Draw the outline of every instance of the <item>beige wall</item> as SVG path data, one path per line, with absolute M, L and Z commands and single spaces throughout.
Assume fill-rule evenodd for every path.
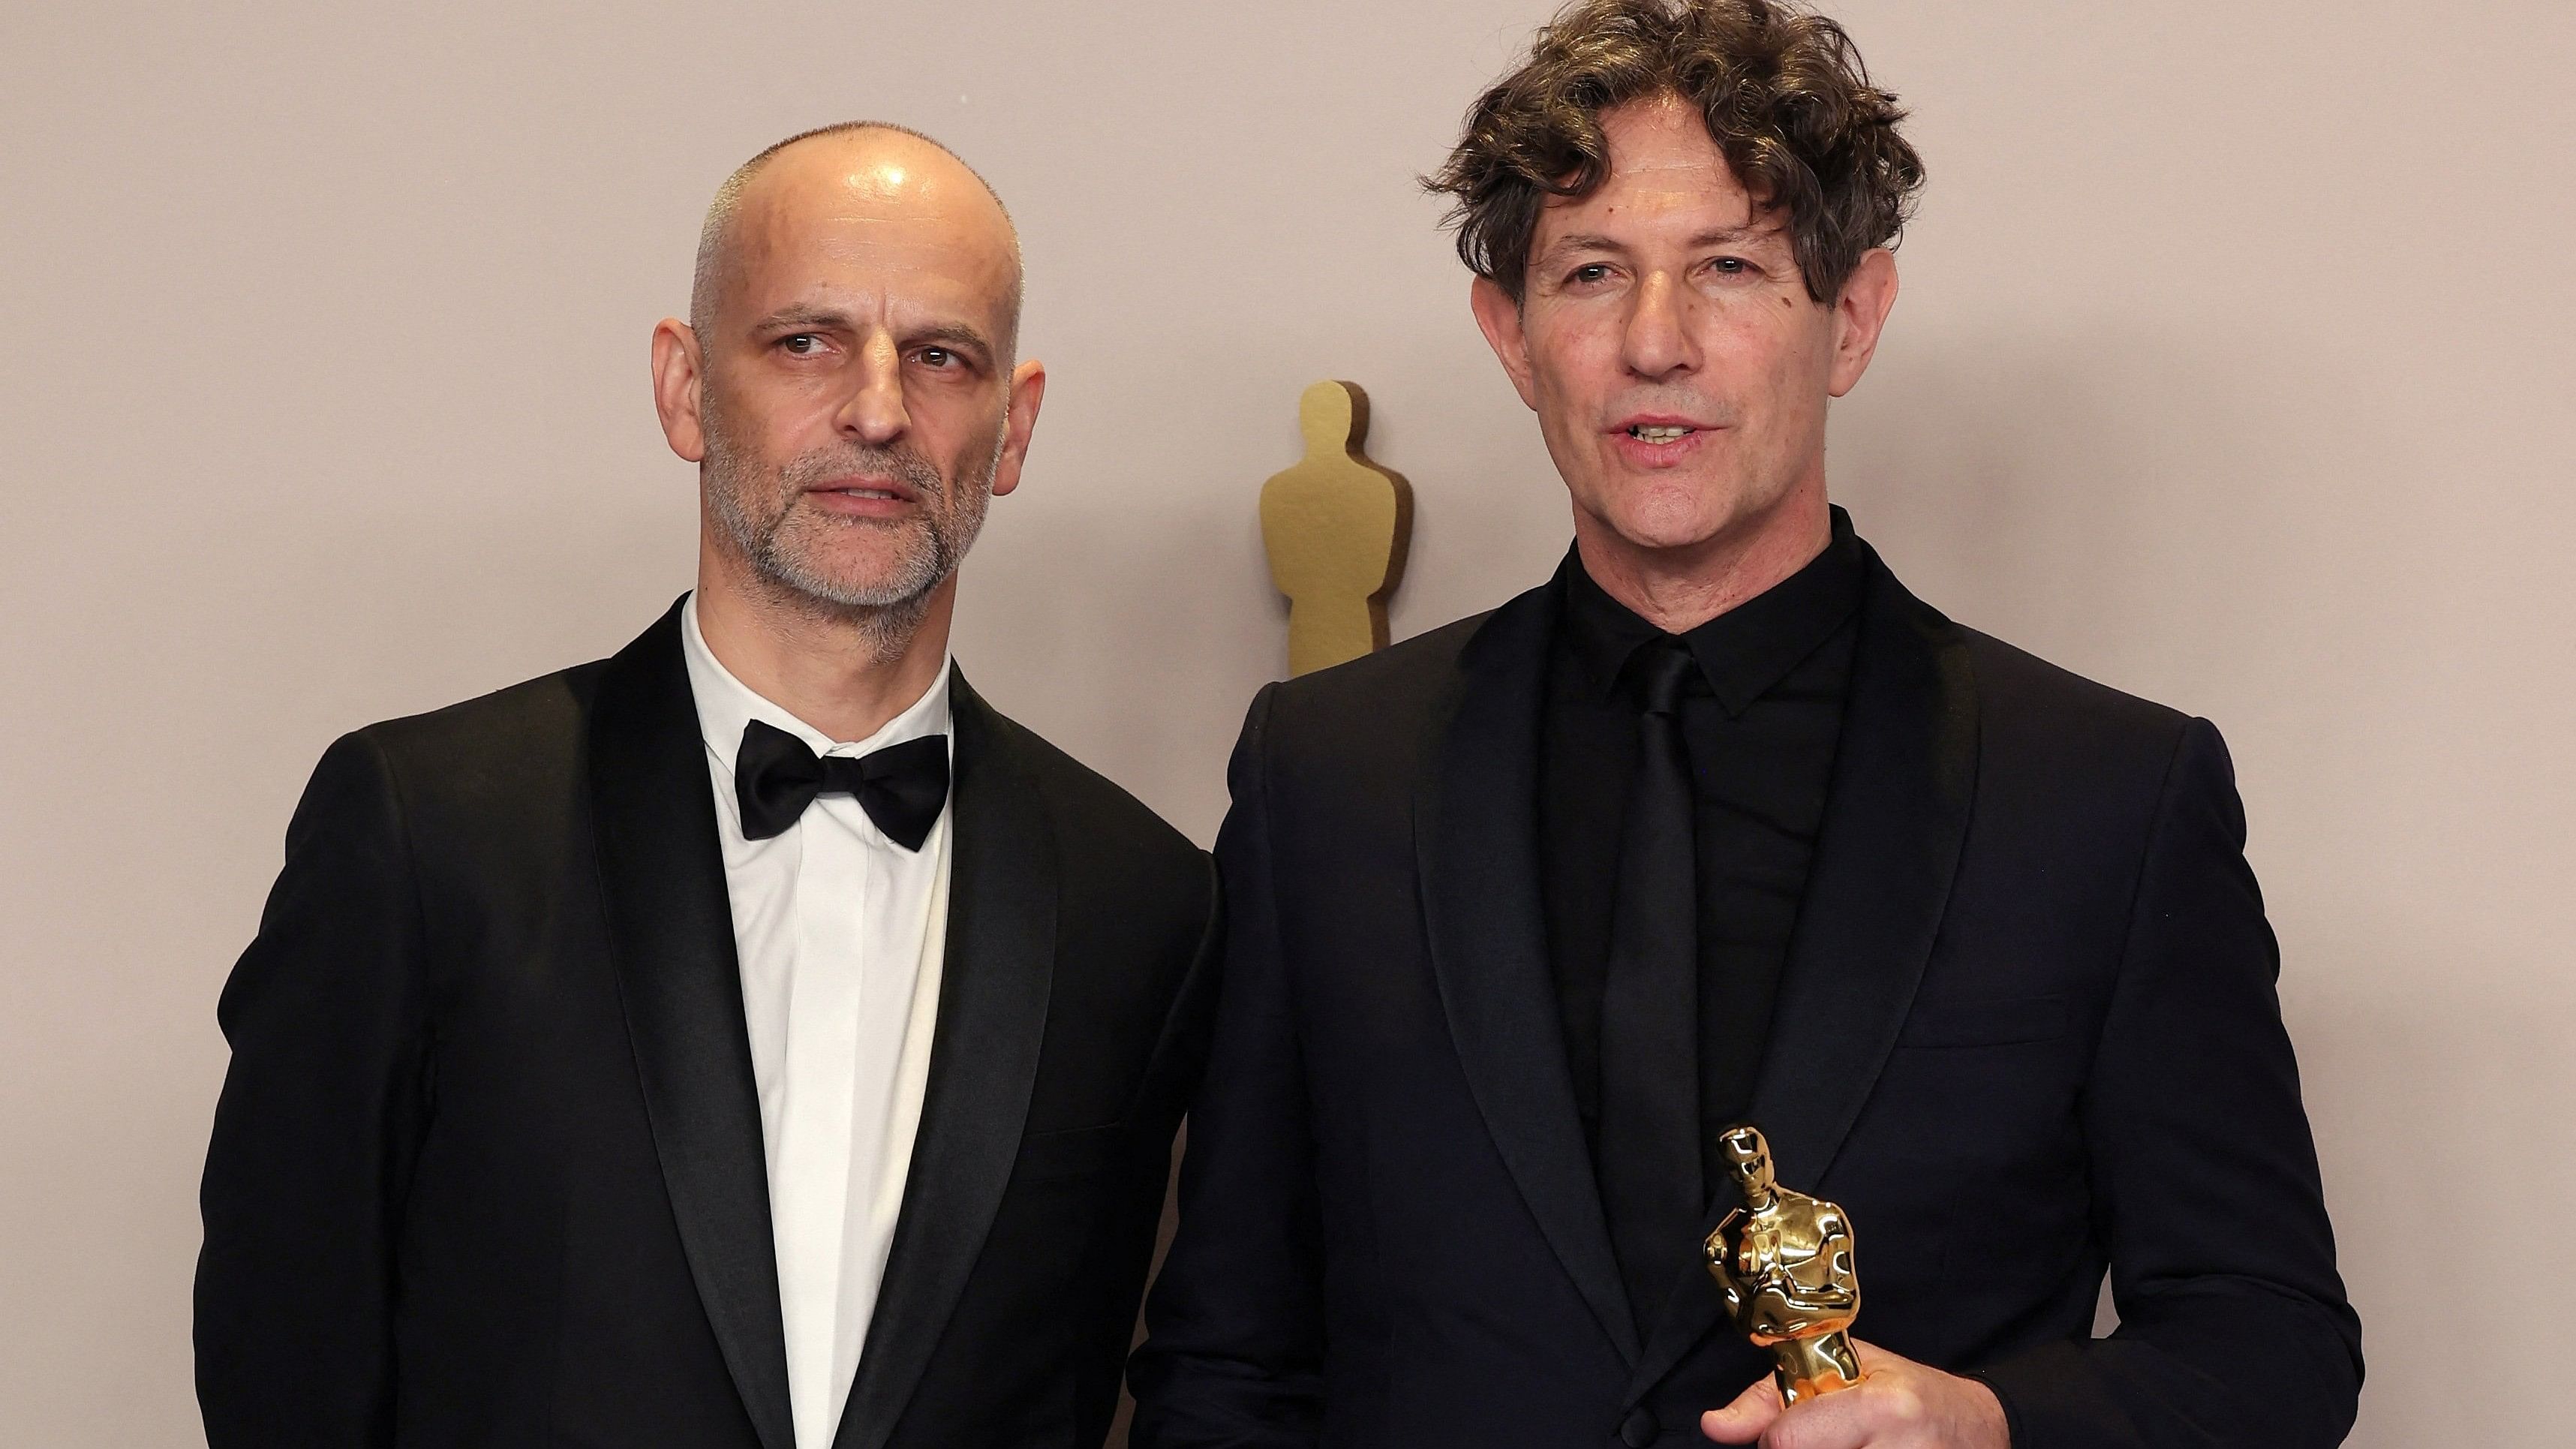
M 78 1447 L 192 1443 L 187 1338 L 195 1173 L 224 1056 L 211 1005 L 254 919 L 301 778 L 333 734 L 613 650 L 688 582 L 692 475 L 662 449 L 644 390 L 647 328 L 682 303 L 698 207 L 729 165 L 784 132 L 861 113 L 929 128 L 984 168 L 1021 214 L 1031 265 L 1029 347 L 1054 369 L 1026 489 L 1002 505 L 970 569 L 958 652 L 986 692 L 1207 839 L 1222 809 L 1220 766 L 1245 700 L 1282 663 L 1281 611 L 1262 578 L 1253 490 L 1294 456 L 1297 389 L 1328 374 L 1362 381 L 1376 400 L 1376 452 L 1418 489 L 1417 547 L 1396 630 L 1415 633 L 1538 580 L 1563 544 L 1563 505 L 1532 431 L 1475 337 L 1434 207 L 1411 184 L 1547 0 L 1362 0 L 1290 6 L 735 3 L 701 10 L 465 0 L 390 19 L 341 5 L 86 2 L 6 6 L 0 35 L 0 821 L 0 1442 Z M 1879 366 L 1835 418 L 1835 488 L 1906 578 L 1956 615 L 2103 679 L 2216 718 L 2233 744 L 2287 961 L 2283 986 L 2373 1365 L 2357 1445 L 2563 1443 L 2556 1391 L 2575 1189 L 2576 1001 L 2564 947 L 2576 788 L 2570 473 L 2571 8 L 2554 0 L 1847 3 L 1841 7 L 1882 77 L 1913 102 L 1933 177 Z

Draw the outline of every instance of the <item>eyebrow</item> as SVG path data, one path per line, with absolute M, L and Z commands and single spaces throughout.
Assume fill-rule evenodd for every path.
M 1692 248 L 1727 245 L 1741 245 L 1779 235 L 1782 229 L 1777 223 L 1758 223 L 1710 228 L 1693 235 L 1686 244 Z M 1624 253 L 1630 249 L 1625 243 L 1605 235 L 1589 233 L 1572 233 L 1557 238 L 1544 255 L 1552 256 L 1575 251 L 1601 251 Z
M 776 327 L 789 325 L 822 328 L 849 328 L 852 321 L 848 314 L 833 309 L 799 306 L 790 306 L 773 312 L 759 319 L 753 325 L 754 331 L 765 331 Z

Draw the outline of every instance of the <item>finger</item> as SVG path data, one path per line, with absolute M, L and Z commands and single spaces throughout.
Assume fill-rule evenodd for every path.
M 1878 1440 L 1884 1428 L 1871 1397 L 1859 1389 L 1809 1398 L 1780 1414 L 1759 1440 L 1765 1449 L 1864 1449 Z
M 1782 1405 L 1776 1385 L 1770 1376 L 1766 1375 L 1750 1385 L 1725 1407 L 1704 1412 L 1701 1422 L 1703 1434 L 1717 1443 L 1752 1444 L 1781 1415 Z

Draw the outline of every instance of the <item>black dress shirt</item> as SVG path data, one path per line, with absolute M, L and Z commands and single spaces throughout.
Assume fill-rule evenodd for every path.
M 1847 520 L 1837 510 L 1833 537 L 1824 552 L 1788 579 L 1681 636 L 1699 667 L 1686 690 L 1682 716 L 1694 787 L 1693 812 L 1698 867 L 1699 1063 L 1704 1169 L 1715 1182 L 1714 1135 L 1747 1111 L 1768 1031 L 1773 999 L 1803 896 L 1838 742 L 1851 669 L 1864 564 Z M 1629 664 L 1661 631 L 1605 593 L 1571 551 L 1557 574 L 1562 621 L 1551 647 L 1540 749 L 1540 832 L 1549 945 L 1578 1109 L 1597 1161 L 1603 991 L 1627 785 L 1635 763 L 1638 709 Z

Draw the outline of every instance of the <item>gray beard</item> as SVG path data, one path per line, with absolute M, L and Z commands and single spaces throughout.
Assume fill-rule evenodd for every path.
M 947 482 L 930 462 L 908 448 L 860 449 L 804 455 L 765 477 L 735 449 L 710 408 L 702 417 L 707 446 L 705 466 L 709 500 L 717 520 L 773 603 L 853 630 L 880 663 L 898 657 L 916 636 L 939 586 L 953 575 L 982 528 L 1007 433 L 1007 420 L 978 476 Z M 920 521 L 892 525 L 853 520 L 822 520 L 798 510 L 804 487 L 814 480 L 853 471 L 889 472 L 915 490 L 925 503 Z M 815 566 L 796 535 L 816 527 L 902 529 L 915 535 L 888 576 L 866 582 L 837 579 Z M 775 513 L 755 518 L 749 499 L 761 492 L 778 501 Z

